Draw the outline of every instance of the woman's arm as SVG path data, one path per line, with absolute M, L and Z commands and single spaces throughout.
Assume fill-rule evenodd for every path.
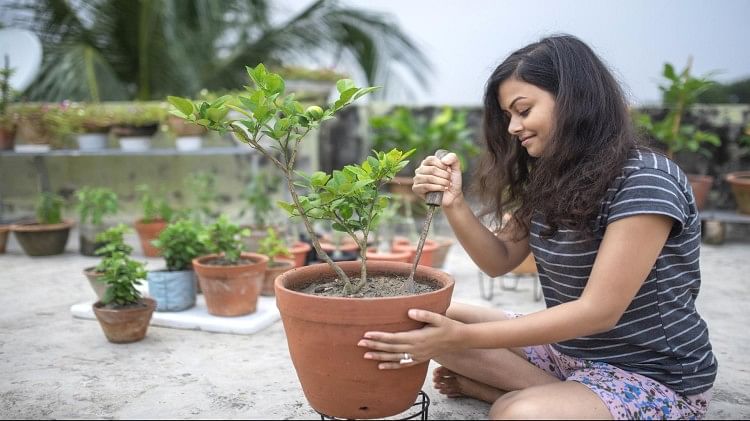
M 515 319 L 473 324 L 464 324 L 435 313 L 422 310 L 409 310 L 409 317 L 428 324 L 422 329 L 399 333 L 367 332 L 360 346 L 383 352 L 368 353 L 374 360 L 393 361 L 393 353 L 410 353 L 416 362 L 423 362 L 437 355 L 472 348 L 508 348 L 553 343 L 607 331 L 614 327 L 632 301 L 653 267 L 666 241 L 673 223 L 669 217 L 658 215 L 636 215 L 613 222 L 608 226 L 587 284 L 579 299 Z M 381 368 L 399 368 L 399 363 L 387 362 L 381 364 Z
M 415 172 L 413 191 L 423 197 L 428 191 L 443 191 L 443 201 L 441 207 L 458 240 L 478 267 L 490 276 L 499 276 L 505 274 L 519 265 L 530 252 L 527 235 L 521 240 L 513 241 L 507 230 L 497 236 L 485 226 L 474 214 L 466 202 L 462 190 L 462 179 L 459 159 L 455 154 L 450 153 L 441 159 L 434 156 L 427 157 Z

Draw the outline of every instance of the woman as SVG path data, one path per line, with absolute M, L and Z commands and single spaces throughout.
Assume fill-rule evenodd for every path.
M 455 155 L 426 158 L 415 172 L 413 191 L 419 195 L 438 190 L 444 190 L 442 208 L 462 246 L 481 269 L 491 277 L 507 273 L 532 252 L 536 260 L 547 309 L 524 316 L 487 308 L 452 303 L 445 316 L 417 309 L 408 311 L 410 318 L 427 323 L 423 329 L 401 333 L 367 332 L 358 345 L 369 349 L 363 357 L 379 361 L 380 369 L 397 369 L 433 359 L 442 364 L 434 372 L 435 388 L 449 396 L 468 396 L 492 403 L 490 418 L 700 418 L 705 415 L 717 368 L 706 325 L 694 307 L 700 284 L 699 261 L 700 223 L 690 186 L 683 172 L 666 157 L 637 147 L 624 95 L 608 69 L 588 46 L 572 36 L 554 36 L 518 50 L 497 67 L 487 83 L 484 108 L 485 154 L 479 168 L 479 194 L 499 222 L 506 211 L 512 213 L 512 219 L 497 233 L 488 230 L 472 212 L 463 197 L 459 163 Z

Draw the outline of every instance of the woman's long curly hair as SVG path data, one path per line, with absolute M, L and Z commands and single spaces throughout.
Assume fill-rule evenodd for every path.
M 515 233 L 515 239 L 527 236 L 533 212 L 539 212 L 551 228 L 542 232 L 545 237 L 552 236 L 561 227 L 592 233 L 592 222 L 598 215 L 603 197 L 614 178 L 620 173 L 629 153 L 637 144 L 625 97 L 620 86 L 608 69 L 588 46 L 574 36 L 562 35 L 542 39 L 515 52 L 496 68 L 487 82 L 484 99 L 483 128 L 486 146 L 478 168 L 475 188 L 486 207 L 486 214 L 492 214 L 496 222 L 501 220 L 504 213 L 511 213 L 520 230 Z M 512 78 L 531 84 L 552 94 L 555 101 L 552 134 L 541 157 L 530 157 L 517 138 L 508 133 L 510 119 L 500 108 L 499 87 L 505 81 Z

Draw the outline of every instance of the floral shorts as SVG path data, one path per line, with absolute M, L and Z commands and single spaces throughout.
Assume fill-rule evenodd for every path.
M 705 416 L 711 396 L 711 390 L 697 395 L 685 396 L 678 394 L 662 384 L 648 377 L 627 371 L 606 363 L 589 361 L 564 355 L 549 345 L 543 345 L 524 348 L 528 361 L 562 380 L 579 382 L 586 386 L 599 396 L 608 408 L 614 419 L 701 419 Z
M 527 360 L 547 372 L 564 381 L 576 381 L 586 386 L 599 396 L 608 408 L 614 419 L 702 419 L 707 411 L 712 392 L 711 390 L 696 395 L 686 396 L 679 394 L 662 384 L 648 377 L 627 371 L 606 363 L 590 361 L 565 355 L 556 350 L 550 345 L 524 347 Z M 512 317 L 517 317 L 516 313 L 508 315 Z

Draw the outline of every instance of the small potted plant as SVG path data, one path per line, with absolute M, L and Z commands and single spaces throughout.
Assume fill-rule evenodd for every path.
M 192 267 L 192 261 L 197 257 L 206 254 L 206 248 L 202 238 L 203 227 L 196 221 L 189 219 L 182 219 L 168 225 L 153 243 L 156 248 L 160 249 L 166 264 L 166 268 L 161 270 L 149 271 L 147 276 L 149 293 L 157 302 L 157 311 L 182 311 L 195 306 L 197 290 L 195 274 Z
M 290 260 L 293 256 L 282 240 L 274 229 L 269 227 L 265 238 L 260 241 L 258 249 L 258 253 L 265 255 L 269 258 L 266 269 L 260 294 L 264 296 L 274 296 L 274 281 L 277 276 L 295 267 L 295 260 Z
M 43 192 L 39 197 L 36 207 L 36 221 L 32 223 L 20 223 L 12 225 L 11 229 L 26 254 L 30 256 L 44 256 L 55 255 L 64 253 L 70 231 L 74 222 L 62 219 L 62 208 L 65 200 L 60 196 L 49 192 Z
M 149 186 L 144 184 L 136 186 L 136 188 L 142 208 L 143 216 L 134 223 L 135 228 L 138 235 L 143 252 L 146 257 L 156 257 L 160 255 L 160 251 L 152 243 L 166 227 L 168 223 L 172 218 L 174 211 L 167 201 L 163 199 L 154 197 Z
M 689 57 L 687 66 L 678 74 L 669 62 L 664 65 L 663 75 L 669 84 L 658 86 L 664 95 L 664 107 L 668 109 L 666 116 L 659 121 L 655 121 L 647 114 L 636 114 L 636 123 L 656 140 L 663 144 L 668 158 L 673 159 L 676 153 L 683 151 L 697 152 L 710 157 L 710 152 L 702 145 L 707 144 L 715 146 L 721 146 L 721 140 L 716 134 L 698 130 L 695 126 L 684 124 L 684 115 L 697 100 L 700 94 L 709 88 L 714 82 L 705 77 L 695 77 L 690 74 L 693 59 Z M 713 184 L 713 177 L 705 174 L 687 174 L 694 193 L 696 205 L 700 211 L 704 208 L 710 190 Z
M 12 94 L 9 81 L 15 69 L 10 68 L 7 54 L 4 58 L 4 64 L 2 69 L 0 69 L 0 150 L 14 150 L 17 116 L 11 111 L 10 106 L 12 98 Z
M 167 115 L 163 104 L 148 102 L 146 103 L 136 103 L 122 106 L 114 110 L 112 132 L 119 140 L 120 147 L 123 151 L 132 152 L 142 152 L 150 149 L 152 136 L 156 133 L 160 126 L 165 120 Z
M 113 114 L 110 107 L 100 104 L 75 104 L 70 107 L 70 119 L 76 138 L 79 150 L 88 151 L 102 150 L 107 148 L 108 139 L 108 135 L 113 123 Z
M 101 256 L 104 260 L 117 252 L 130 255 L 133 249 L 131 246 L 125 243 L 124 238 L 125 233 L 129 232 L 130 228 L 123 224 L 119 224 L 98 234 L 95 239 L 95 243 L 100 245 L 95 252 L 97 256 Z M 99 301 L 104 298 L 107 287 L 102 278 L 105 267 L 101 262 L 96 266 L 88 267 L 83 270 L 84 274 L 89 281 L 92 288 L 95 292 Z
M 339 418 L 378 418 L 398 414 L 411 406 L 424 382 L 428 363 L 424 362 L 398 370 L 378 370 L 376 362 L 365 360 L 357 343 L 368 330 L 400 331 L 418 328 L 421 324 L 407 317 L 407 309 L 420 308 L 444 314 L 449 304 L 454 282 L 448 274 L 420 265 L 415 276 L 416 282 L 405 282 L 412 268 L 406 263 L 368 262 L 366 256 L 366 240 L 375 220 L 388 201 L 378 190 L 408 163 L 405 158 L 410 154 L 396 150 L 377 152 L 360 165 L 350 165 L 331 174 L 321 172 L 305 175 L 294 172 L 300 143 L 308 133 L 353 101 L 371 92 L 377 88 L 357 88 L 351 80 L 339 80 L 336 85 L 339 97 L 327 110 L 317 106 L 305 108 L 291 95 L 285 95 L 284 79 L 260 65 L 246 70 L 253 84 L 241 95 L 224 97 L 195 106 L 189 99 L 170 97 L 173 114 L 221 132 L 229 131 L 263 155 L 281 171 L 292 199 L 291 203 L 278 203 L 290 214 L 300 216 L 315 250 L 325 263 L 298 268 L 278 276 L 275 282 L 276 303 L 280 311 L 292 360 L 308 401 L 317 412 Z M 335 229 L 346 233 L 360 245 L 361 261 L 336 263 L 322 249 L 312 225 L 314 219 L 331 220 Z M 242 116 L 239 120 L 226 117 L 230 109 Z M 301 196 L 294 184 L 302 185 L 309 193 Z M 267 139 L 279 154 L 265 146 Z M 296 174 L 304 178 L 298 182 Z
M 193 260 L 193 267 L 198 277 L 201 289 L 205 298 L 208 312 L 213 315 L 229 317 L 245 315 L 255 312 L 262 282 L 269 258 L 263 255 L 255 253 L 243 252 L 244 246 L 240 238 L 249 234 L 248 230 L 230 222 L 226 215 L 221 215 L 217 221 L 207 227 L 203 235 L 207 250 L 211 254 L 198 257 Z
M 79 215 L 80 232 L 79 233 L 79 249 L 81 254 L 87 256 L 94 256 L 96 249 L 102 246 L 95 241 L 98 234 L 106 230 L 107 227 L 103 219 L 106 214 L 114 215 L 118 212 L 118 198 L 115 192 L 110 189 L 102 187 L 97 188 L 86 186 L 76 192 L 78 203 L 77 208 Z
M 154 299 L 142 297 L 136 286 L 141 284 L 146 275 L 145 265 L 132 259 L 128 254 L 121 251 L 116 251 L 105 257 L 98 267 L 102 272 L 100 280 L 108 286 L 103 298 L 92 305 L 94 313 L 108 341 L 115 343 L 127 343 L 139 341 L 145 337 L 156 303 Z

